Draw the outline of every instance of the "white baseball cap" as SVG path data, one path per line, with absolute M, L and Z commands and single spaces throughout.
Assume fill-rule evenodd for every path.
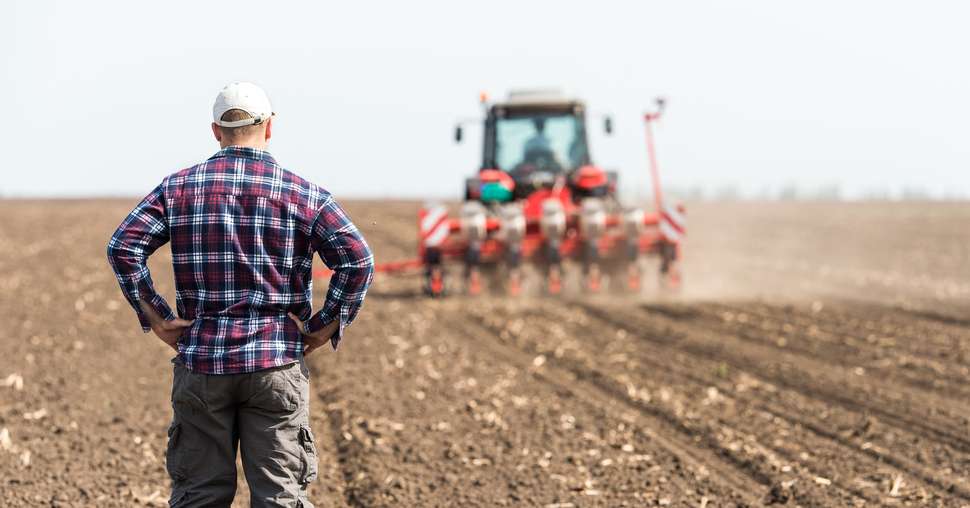
M 213 108 L 214 122 L 218 125 L 229 128 L 258 124 L 275 115 L 265 92 L 257 85 L 247 82 L 231 82 L 221 90 L 216 99 Z M 222 121 L 223 114 L 232 109 L 239 109 L 249 114 L 251 118 L 233 121 Z

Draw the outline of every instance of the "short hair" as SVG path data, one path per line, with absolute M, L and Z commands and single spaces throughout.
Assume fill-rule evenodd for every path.
M 247 138 L 263 130 L 265 122 L 237 127 L 229 127 L 219 126 L 223 136 L 231 140 Z M 252 115 L 245 111 L 240 109 L 229 109 L 219 118 L 223 121 L 237 121 L 252 118 Z

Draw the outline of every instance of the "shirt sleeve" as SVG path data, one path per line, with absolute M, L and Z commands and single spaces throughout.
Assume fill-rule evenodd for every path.
M 333 348 L 337 348 L 345 327 L 350 325 L 356 317 L 363 302 L 367 290 L 373 278 L 374 266 L 372 253 L 364 238 L 343 210 L 332 197 L 328 197 L 324 205 L 320 208 L 313 224 L 311 244 L 326 265 L 333 273 L 323 308 L 309 319 L 306 326 L 308 332 L 315 332 L 339 318 L 339 325 L 330 340 Z
M 169 320 L 174 319 L 175 315 L 163 297 L 156 292 L 147 264 L 147 258 L 159 247 L 165 244 L 169 239 L 169 232 L 162 185 L 160 185 L 141 201 L 119 226 L 108 243 L 107 256 L 124 295 L 136 313 L 144 332 L 148 332 L 150 328 L 148 319 L 138 303 L 144 301 L 160 315 Z

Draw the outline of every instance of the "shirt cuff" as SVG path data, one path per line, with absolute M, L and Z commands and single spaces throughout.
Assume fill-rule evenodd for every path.
M 337 312 L 335 316 L 322 310 L 318 312 L 314 315 L 306 322 L 305 327 L 307 333 L 313 333 L 332 323 L 335 319 L 339 319 L 339 325 L 334 333 L 329 339 L 334 350 L 337 350 L 338 345 L 342 338 L 344 330 L 347 325 L 348 321 L 346 314 L 341 307 Z
M 148 298 L 143 300 L 146 304 L 153 309 L 158 315 L 167 320 L 172 320 L 176 317 L 162 297 L 156 295 L 152 298 Z M 134 309 L 139 320 L 141 326 L 144 333 L 151 331 L 151 326 L 147 314 L 141 308 L 139 303 L 141 300 L 131 299 L 130 303 Z

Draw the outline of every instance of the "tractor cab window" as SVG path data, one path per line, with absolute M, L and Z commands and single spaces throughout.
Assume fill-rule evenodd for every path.
M 571 114 L 550 115 L 516 116 L 496 119 L 495 160 L 499 168 L 508 172 L 515 176 L 540 171 L 559 173 L 572 170 L 582 165 L 587 158 L 585 138 L 582 128 L 581 119 Z

